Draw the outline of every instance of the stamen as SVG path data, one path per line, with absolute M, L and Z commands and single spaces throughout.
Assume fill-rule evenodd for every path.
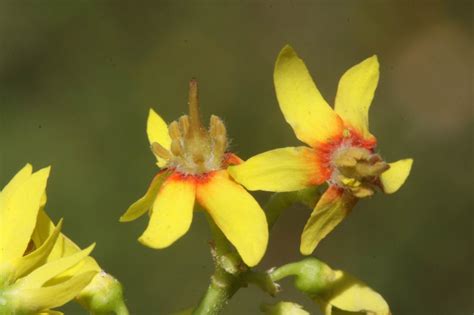
M 363 177 L 370 177 L 377 176 L 381 175 L 384 171 L 388 170 L 389 166 L 388 164 L 382 161 L 380 162 L 376 162 L 375 164 L 363 163 L 359 163 L 355 166 L 356 172 L 362 176 Z
M 169 165 L 186 174 L 200 174 L 221 169 L 224 155 L 228 145 L 226 128 L 222 120 L 215 116 L 211 116 L 209 130 L 206 130 L 202 125 L 200 118 L 199 109 L 198 88 L 196 80 L 192 79 L 189 83 L 189 97 L 188 101 L 189 109 L 189 115 L 183 115 L 178 120 L 171 123 L 168 127 L 168 131 L 172 141 L 168 152 L 161 147 L 158 144 L 154 150 L 159 157 L 169 156 Z
M 169 126 L 168 128 L 169 134 L 172 140 L 179 140 L 182 136 L 179 124 L 175 121 L 173 121 Z
M 371 196 L 374 194 L 374 190 L 368 187 L 364 186 L 361 186 L 354 189 L 352 189 L 352 193 L 358 198 L 363 198 Z
M 181 143 L 180 139 L 175 139 L 171 141 L 170 149 L 171 151 L 174 156 L 182 156 L 184 152 L 184 150 Z
M 369 197 L 375 193 L 376 186 L 374 184 L 379 176 L 385 171 L 389 169 L 389 165 L 382 159 L 380 155 L 372 153 L 372 152 L 364 148 L 351 146 L 341 148 L 333 154 L 333 163 L 335 170 L 333 177 L 334 182 L 351 191 L 353 195 L 359 198 Z
M 171 153 L 161 145 L 159 143 L 155 142 L 153 142 L 151 146 L 151 149 L 154 154 L 159 157 L 164 159 L 169 160 L 171 157 Z
M 227 137 L 226 128 L 224 124 L 220 118 L 214 115 L 211 115 L 209 132 L 210 136 L 213 141 L 213 151 L 215 156 L 220 156 L 224 154 L 227 148 L 228 143 L 227 142 Z
M 189 132 L 190 123 L 189 121 L 189 117 L 186 115 L 184 115 L 180 117 L 178 122 L 179 124 L 180 129 L 184 137 L 186 137 Z

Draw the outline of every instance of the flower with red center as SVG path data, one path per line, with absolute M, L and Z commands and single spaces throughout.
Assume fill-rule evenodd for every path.
M 153 179 L 148 190 L 144 196 L 132 205 L 119 220 L 123 222 L 131 221 L 149 211 L 150 217 L 148 227 L 138 240 L 143 244 L 156 249 L 168 247 L 187 232 L 191 224 L 195 201 L 202 206 L 226 237 L 236 248 L 245 263 L 250 266 L 256 265 L 262 258 L 268 242 L 268 230 L 265 214 L 257 202 L 243 187 L 232 180 L 227 173 L 227 166 L 242 162 L 237 156 L 227 151 L 228 142 L 225 125 L 219 117 L 212 115 L 208 131 L 202 126 L 199 115 L 197 82 L 191 79 L 189 87 L 189 115 L 185 115 L 168 125 L 151 109 L 148 117 L 147 132 L 151 148 L 157 159 L 157 163 L 162 169 Z
M 373 195 L 377 187 L 389 194 L 398 190 L 406 179 L 411 169 L 412 159 L 400 160 L 394 163 L 386 163 L 375 151 L 376 139 L 368 130 L 368 112 L 379 78 L 379 66 L 377 57 L 373 56 L 350 68 L 340 79 L 336 98 L 334 111 L 321 95 L 311 77 L 304 63 L 289 45 L 282 49 L 277 59 L 274 71 L 274 82 L 279 105 L 287 122 L 291 125 L 298 139 L 311 147 L 290 147 L 272 150 L 255 156 L 240 165 L 230 167 L 229 172 L 234 179 L 250 190 L 261 190 L 278 192 L 298 190 L 327 182 L 329 186 L 315 207 L 302 233 L 300 250 L 305 255 L 311 254 L 319 242 L 343 220 L 359 199 Z

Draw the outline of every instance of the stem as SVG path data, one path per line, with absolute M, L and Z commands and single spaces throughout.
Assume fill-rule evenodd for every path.
M 241 287 L 236 277 L 229 274 L 224 270 L 219 267 L 217 267 L 214 274 L 211 278 L 211 282 L 203 298 L 196 309 L 193 312 L 194 315 L 215 315 L 220 313 L 227 303 L 227 302 L 237 291 Z
M 205 294 L 197 307 L 193 312 L 193 315 L 212 315 L 219 314 L 225 306 L 227 302 L 237 291 L 240 288 L 241 284 L 239 277 L 240 271 L 239 265 L 243 263 L 239 256 L 235 260 L 236 256 L 227 256 L 232 253 L 230 245 L 225 237 L 209 216 L 207 216 L 213 239 L 212 252 L 215 263 L 215 271 L 211 278 L 211 282 Z
M 274 273 L 270 274 L 266 273 L 252 271 L 244 264 L 240 256 L 232 251 L 232 247 L 223 234 L 210 217 L 206 216 L 209 224 L 213 240 L 212 247 L 212 252 L 215 263 L 215 271 L 211 278 L 211 282 L 199 304 L 193 311 L 192 315 L 216 315 L 220 313 L 227 303 L 230 298 L 243 286 L 249 283 L 255 284 L 263 290 L 273 296 L 277 293 L 279 289 L 278 285 L 274 283 Z M 296 202 L 300 202 L 312 208 L 320 196 L 314 188 L 309 188 L 298 192 L 276 193 L 270 198 L 265 207 L 265 211 L 269 228 L 271 229 L 284 210 Z
M 301 269 L 301 265 L 298 261 L 294 263 L 290 263 L 282 266 L 276 269 L 271 272 L 270 277 L 275 282 L 280 280 L 289 276 L 294 276 L 299 274 Z

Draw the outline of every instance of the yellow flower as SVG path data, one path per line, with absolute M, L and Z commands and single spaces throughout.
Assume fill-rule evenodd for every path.
M 226 170 L 228 165 L 242 162 L 237 156 L 227 151 L 228 144 L 225 125 L 218 116 L 211 116 L 209 131 L 203 128 L 199 115 L 197 81 L 191 80 L 189 91 L 189 116 L 185 115 L 168 126 L 158 114 L 150 110 L 147 127 L 148 138 L 152 149 L 162 170 L 154 177 L 146 194 L 140 199 L 129 207 L 125 214 L 120 218 L 121 222 L 131 221 L 149 211 L 151 216 L 147 228 L 138 240 L 143 244 L 156 249 L 168 247 L 187 232 L 191 224 L 195 201 L 201 205 L 228 239 L 235 247 L 247 265 L 254 266 L 260 261 L 266 249 L 268 238 L 268 230 L 265 214 L 254 198 L 241 186 L 230 179 Z
M 63 278 L 68 278 L 78 273 L 91 272 L 96 273 L 88 285 L 81 290 L 75 297 L 81 305 L 94 313 L 107 313 L 128 314 L 128 313 L 123 297 L 123 293 L 121 285 L 115 278 L 103 271 L 93 257 L 88 256 L 80 263 L 55 277 L 51 282 Z M 31 239 L 35 248 L 39 248 L 53 234 L 56 228 L 54 224 L 44 210 L 44 206 L 46 201 L 46 195 L 43 195 L 43 201 L 38 216 L 36 226 Z M 61 232 L 46 260 L 47 262 L 52 261 L 75 254 L 81 251 L 78 245 Z
M 412 159 L 406 159 L 391 163 L 385 163 L 379 155 L 375 153 L 376 139 L 368 130 L 368 111 L 379 79 L 379 64 L 375 55 L 350 68 L 340 79 L 336 98 L 334 111 L 321 95 L 311 77 L 304 63 L 290 46 L 285 46 L 279 54 L 274 71 L 274 83 L 280 107 L 286 120 L 292 127 L 298 139 L 310 146 L 280 148 L 257 155 L 239 165 L 228 168 L 229 172 L 234 179 L 250 190 L 261 190 L 281 192 L 298 190 L 326 182 L 330 185 L 315 207 L 302 233 L 300 251 L 306 255 L 311 254 L 321 240 L 341 222 L 354 206 L 358 199 L 371 196 L 379 186 L 388 195 L 398 190 L 405 181 L 411 169 Z
M 35 228 L 40 208 L 43 203 L 46 186 L 50 170 L 46 167 L 32 174 L 32 166 L 28 164 L 14 176 L 12 180 L 5 186 L 0 195 L 0 314 L 59 314 L 48 309 L 63 305 L 78 295 L 81 290 L 85 288 L 97 272 L 89 270 L 71 273 L 70 270 L 76 267 L 87 258 L 93 248 L 94 244 L 83 250 L 70 255 L 53 260 L 47 260 L 59 238 L 62 225 L 62 220 L 41 245 L 35 248 L 31 241 L 32 235 Z M 69 277 L 57 277 L 65 273 L 69 273 Z

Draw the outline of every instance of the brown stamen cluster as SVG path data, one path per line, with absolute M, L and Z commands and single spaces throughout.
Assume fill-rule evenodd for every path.
M 362 198 L 370 196 L 374 194 L 377 186 L 378 177 L 384 172 L 389 169 L 389 165 L 382 159 L 380 155 L 375 154 L 364 148 L 351 146 L 346 147 L 342 147 L 334 153 L 332 159 L 334 170 L 332 180 L 338 185 L 346 189 L 350 190 L 353 195 L 359 198 Z
M 168 129 L 172 142 L 169 150 L 157 143 L 152 143 L 152 150 L 154 154 L 168 161 L 168 166 L 172 167 L 185 174 L 201 174 L 221 169 L 222 164 L 228 144 L 226 129 L 224 124 L 220 118 L 211 114 L 209 129 L 207 130 L 203 127 L 200 118 L 197 81 L 191 79 L 189 87 L 189 115 L 184 115 L 169 125 Z

